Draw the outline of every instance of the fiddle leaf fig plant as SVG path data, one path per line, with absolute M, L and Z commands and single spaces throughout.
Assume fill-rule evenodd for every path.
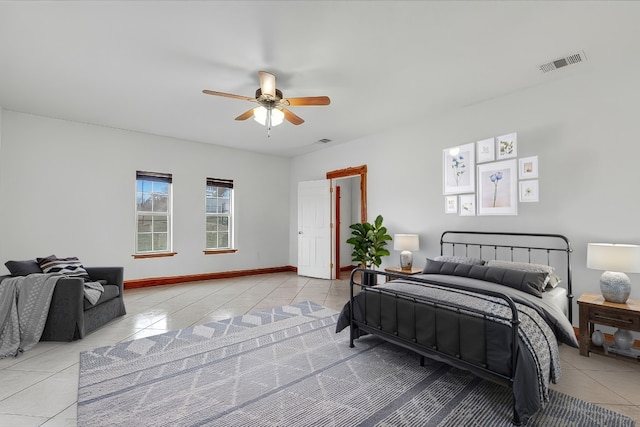
M 352 260 L 367 268 L 371 268 L 373 266 L 378 267 L 381 265 L 383 256 L 389 256 L 390 252 L 385 247 L 387 242 L 392 240 L 391 236 L 387 234 L 387 229 L 382 225 L 383 217 L 378 215 L 373 224 L 367 222 L 361 223 L 356 223 L 349 226 L 352 231 L 352 237 L 347 240 L 348 243 L 353 245 Z

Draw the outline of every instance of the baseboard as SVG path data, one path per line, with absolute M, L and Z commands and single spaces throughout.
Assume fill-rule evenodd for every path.
M 605 341 L 612 343 L 614 342 L 614 338 L 613 334 L 603 333 Z M 576 337 L 579 341 L 579 328 L 577 327 L 573 327 Z M 640 348 L 640 340 L 635 340 L 633 346 L 635 348 Z
M 264 268 L 258 269 L 229 271 L 178 276 L 161 277 L 140 279 L 128 280 L 124 281 L 124 288 L 129 289 L 146 287 L 181 283 L 197 281 L 211 280 L 247 276 L 285 272 L 297 272 L 297 268 L 293 266 L 283 266 L 279 267 Z

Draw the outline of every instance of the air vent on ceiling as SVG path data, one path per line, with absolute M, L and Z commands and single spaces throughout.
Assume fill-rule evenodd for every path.
M 538 68 L 544 73 L 549 72 L 557 69 L 565 67 L 569 65 L 577 64 L 583 62 L 587 60 L 585 53 L 582 50 L 581 52 L 558 59 L 542 65 Z
M 332 141 L 331 139 L 324 138 L 319 140 L 315 143 L 321 144 L 325 144 L 328 143 Z

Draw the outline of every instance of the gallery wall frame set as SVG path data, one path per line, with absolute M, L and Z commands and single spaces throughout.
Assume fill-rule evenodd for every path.
M 538 156 L 534 156 L 517 159 L 517 133 L 511 133 L 500 136 L 449 148 L 443 150 L 443 193 L 445 197 L 445 213 L 457 213 L 461 216 L 490 215 L 518 215 L 518 202 L 539 202 L 538 167 Z

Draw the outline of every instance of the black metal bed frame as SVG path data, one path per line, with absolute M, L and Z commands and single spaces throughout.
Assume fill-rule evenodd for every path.
M 469 371 L 480 377 L 508 386 L 513 387 L 518 351 L 518 329 L 520 322 L 516 306 L 511 297 L 502 293 L 484 290 L 480 293 L 503 299 L 511 310 L 511 317 L 500 319 L 511 323 L 511 370 L 510 375 L 501 374 L 462 359 L 458 355 L 452 356 L 438 350 L 437 344 L 431 348 L 418 343 L 416 337 L 409 339 L 400 337 L 397 331 L 384 331 L 380 325 L 368 325 L 366 321 L 361 321 L 354 318 L 354 286 L 360 286 L 362 291 L 379 293 L 381 303 L 383 294 L 396 300 L 396 316 L 398 312 L 397 305 L 399 300 L 407 300 L 414 303 L 414 322 L 415 320 L 415 304 L 423 304 L 435 308 L 441 307 L 458 312 L 471 312 L 481 316 L 487 314 L 451 302 L 433 301 L 427 298 L 379 288 L 366 284 L 365 275 L 374 274 L 390 279 L 400 279 L 429 284 L 434 284 L 422 278 L 380 271 L 357 268 L 352 271 L 350 282 L 350 347 L 354 347 L 357 329 L 373 334 L 402 347 L 412 350 L 420 355 L 420 365 L 424 366 L 424 356 L 443 361 L 455 367 Z M 572 316 L 571 259 L 572 248 L 568 239 L 564 236 L 557 234 L 462 231 L 446 231 L 441 234 L 440 245 L 440 254 L 444 255 L 444 245 L 451 245 L 453 255 L 457 244 L 465 247 L 465 256 L 469 256 L 469 247 L 477 247 L 481 258 L 483 248 L 493 248 L 493 258 L 497 260 L 498 248 L 509 249 L 512 262 L 514 248 L 527 250 L 529 262 L 531 262 L 531 251 L 544 251 L 547 255 L 547 264 L 550 265 L 550 253 L 557 251 L 566 253 L 566 261 L 567 275 L 566 280 L 569 320 Z M 561 246 L 530 246 L 501 243 L 473 242 L 473 237 L 481 237 L 497 236 L 523 238 L 550 239 L 557 242 L 562 242 Z M 516 410 L 514 397 L 513 420 L 514 425 L 522 425 Z M 446 285 L 451 288 L 475 292 L 479 290 L 459 285 Z M 463 239 L 453 240 L 452 235 L 467 236 Z M 360 283 L 355 279 L 360 273 Z

